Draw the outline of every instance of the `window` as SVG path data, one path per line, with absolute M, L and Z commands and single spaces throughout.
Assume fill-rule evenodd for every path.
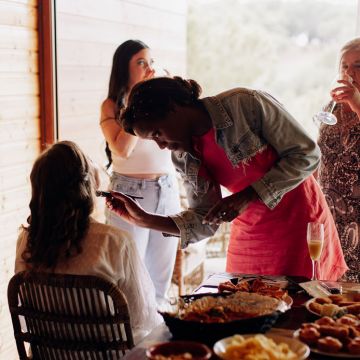
M 239 86 L 264 89 L 274 95 L 315 138 L 317 134 L 317 129 L 311 118 L 329 99 L 330 84 L 336 74 L 337 55 L 341 46 L 356 35 L 356 25 L 358 0 L 244 0 L 212 1 L 196 0 L 189 2 L 188 45 L 188 76 L 198 81 L 203 88 L 205 95 L 212 95 L 229 88 Z

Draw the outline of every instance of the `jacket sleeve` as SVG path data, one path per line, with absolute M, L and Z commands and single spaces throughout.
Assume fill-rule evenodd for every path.
M 254 103 L 254 109 L 256 116 L 259 120 L 260 135 L 278 152 L 279 158 L 272 168 L 259 180 L 253 183 L 252 186 L 266 205 L 271 209 L 275 207 L 286 193 L 296 187 L 316 170 L 320 161 L 320 151 L 315 141 L 311 139 L 302 127 L 283 107 L 278 101 L 265 92 L 255 92 Z
M 171 217 L 179 229 L 180 231 L 180 245 L 183 249 L 190 244 L 212 236 L 218 228 L 218 225 L 211 225 L 202 223 L 204 217 L 213 205 L 214 205 L 222 198 L 221 193 L 220 186 L 215 183 L 205 181 L 206 185 L 205 191 L 197 194 L 194 190 L 194 185 L 189 183 L 183 176 L 184 185 L 189 205 L 189 209 Z

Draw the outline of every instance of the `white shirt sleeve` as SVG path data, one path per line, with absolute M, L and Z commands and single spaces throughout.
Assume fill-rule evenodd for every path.
M 115 267 L 118 277 L 116 281 L 119 287 L 124 293 L 128 301 L 131 322 L 135 343 L 148 334 L 151 330 L 162 322 L 162 318 L 157 312 L 157 307 L 155 295 L 155 289 L 150 277 L 145 266 L 141 260 L 134 242 L 131 238 L 124 238 L 120 254 L 117 254 L 117 260 L 114 256 L 113 261 L 116 261 Z M 113 251 L 109 249 L 110 254 L 114 255 Z

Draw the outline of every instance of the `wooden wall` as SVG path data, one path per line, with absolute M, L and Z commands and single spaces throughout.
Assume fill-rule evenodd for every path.
M 39 151 L 39 95 L 37 59 L 38 55 L 37 30 L 36 28 L 37 18 L 36 0 L 0 0 L 0 145 L 0 227 L 1 231 L 0 256 L 0 359 L 16 359 L 15 344 L 13 339 L 11 322 L 8 310 L 6 294 L 8 282 L 13 273 L 15 246 L 18 229 L 21 223 L 25 223 L 28 212 L 29 192 L 28 176 L 33 161 Z
M 104 160 L 104 144 L 98 123 L 100 103 L 105 97 L 113 52 L 120 43 L 130 38 L 141 39 L 152 48 L 154 58 L 174 74 L 184 75 L 186 68 L 186 14 L 187 0 L 170 1 L 166 0 L 56 0 L 59 122 L 59 138 L 75 140 L 91 157 L 103 166 Z M 28 178 L 33 161 L 40 151 L 39 110 L 39 91 L 37 62 L 38 52 L 36 21 L 37 13 L 36 0 L 0 0 L 0 191 L 0 227 L 1 231 L 0 274 L 0 359 L 18 359 L 12 332 L 12 327 L 7 305 L 6 292 L 8 282 L 13 273 L 15 246 L 19 225 L 27 220 L 30 190 Z
M 102 167 L 105 163 L 105 143 L 98 124 L 100 107 L 101 103 L 106 97 L 112 59 L 113 54 L 119 44 L 128 39 L 140 39 L 151 47 L 155 61 L 161 68 L 165 68 L 176 74 L 184 75 L 186 68 L 186 15 L 187 5 L 186 0 L 169 1 L 165 0 L 136 0 L 132 1 L 110 0 L 72 0 L 57 1 L 57 40 L 59 128 L 59 135 L 61 139 L 70 139 L 75 141 Z M 103 176 L 103 187 L 107 186 L 106 176 Z M 99 217 L 102 210 L 98 210 Z

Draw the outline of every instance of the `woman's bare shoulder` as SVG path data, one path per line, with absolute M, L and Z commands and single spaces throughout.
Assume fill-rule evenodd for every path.
M 111 99 L 108 98 L 104 100 L 101 106 L 101 116 L 100 123 L 104 122 L 105 121 L 115 119 L 116 106 L 114 101 Z
M 103 111 L 108 111 L 110 110 L 114 112 L 115 110 L 116 105 L 114 101 L 112 99 L 108 98 L 102 102 L 101 109 Z

